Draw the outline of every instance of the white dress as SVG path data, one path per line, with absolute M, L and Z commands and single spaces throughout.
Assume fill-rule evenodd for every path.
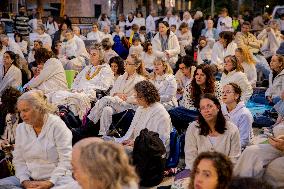
M 105 135 L 109 128 L 112 122 L 112 116 L 114 113 L 118 113 L 123 111 L 127 109 L 136 109 L 136 97 L 134 96 L 135 92 L 134 88 L 135 84 L 145 79 L 144 77 L 138 74 L 137 73 L 131 76 L 127 79 L 128 75 L 128 73 L 124 73 L 123 75 L 119 76 L 117 80 L 116 80 L 112 89 L 110 92 L 110 96 L 106 96 L 97 101 L 95 105 L 90 112 L 91 113 L 87 117 L 95 123 L 97 123 L 99 119 L 100 121 L 100 133 L 101 135 Z M 124 101 L 117 96 L 113 96 L 117 93 L 123 93 L 127 95 L 127 97 L 126 101 Z

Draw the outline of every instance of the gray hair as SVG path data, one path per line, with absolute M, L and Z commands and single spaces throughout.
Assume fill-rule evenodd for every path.
M 52 113 L 53 115 L 57 109 L 51 104 L 47 101 L 47 98 L 42 91 L 38 90 L 32 90 L 22 94 L 18 99 L 17 103 L 18 103 L 23 100 L 28 102 L 32 107 L 34 109 L 40 112 L 44 115 L 45 114 Z
M 9 39 L 9 38 L 6 34 L 2 34 L 1 33 L 0 38 L 1 41 L 5 39 Z

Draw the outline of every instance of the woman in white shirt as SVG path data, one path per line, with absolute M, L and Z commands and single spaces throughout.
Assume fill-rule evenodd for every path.
M 249 82 L 245 73 L 243 73 L 243 70 L 240 64 L 238 64 L 237 60 L 238 59 L 234 56 L 228 55 L 230 56 L 225 57 L 224 62 L 224 71 L 221 78 L 220 83 L 222 87 L 223 87 L 229 83 L 234 83 L 241 87 L 242 92 L 241 99 L 241 100 L 245 102 L 250 98 L 253 92 L 253 90 L 251 85 Z
M 185 159 L 186 169 L 192 169 L 193 163 L 196 158 L 201 152 L 210 151 L 216 151 L 224 154 L 228 156 L 233 163 L 237 163 L 236 162 L 241 153 L 240 138 L 239 132 L 237 127 L 233 124 L 225 119 L 222 113 L 221 109 L 221 105 L 218 99 L 214 95 L 210 94 L 204 94 L 201 98 L 199 105 L 199 109 L 200 113 L 198 120 L 191 123 L 188 128 L 186 133 L 185 140 L 185 145 L 184 149 L 185 153 Z
M 172 70 L 169 64 L 164 60 L 160 58 L 156 58 L 154 62 L 154 72 L 150 80 L 154 85 L 158 91 L 160 96 L 160 101 L 164 106 L 167 110 L 177 107 L 178 103 L 177 102 L 176 95 L 177 87 L 177 83 Z
M 151 43 L 149 42 L 144 45 L 144 50 L 143 48 L 144 52 L 142 54 L 142 58 L 145 64 L 145 67 L 148 72 L 152 72 L 154 67 L 153 64 L 154 61 L 156 57 L 155 56 L 153 52 L 153 48 Z
M 112 122 L 112 115 L 126 110 L 127 109 L 137 109 L 136 103 L 136 99 L 134 95 L 134 88 L 135 84 L 145 79 L 143 75 L 145 75 L 145 72 L 143 68 L 143 64 L 142 59 L 135 54 L 131 54 L 133 55 L 129 55 L 125 62 L 125 72 L 123 75 L 119 76 L 110 92 L 110 96 L 106 96 L 97 101 L 95 105 L 90 112 L 88 118 L 96 124 L 100 119 L 100 135 L 105 135 L 109 129 Z
M 243 68 L 248 80 L 252 87 L 256 87 L 257 75 L 255 64 L 256 63 L 252 55 L 247 47 L 243 47 L 241 48 L 237 48 L 235 51 L 235 55 L 237 58 L 238 62 Z
M 49 104 L 41 91 L 35 90 L 24 93 L 18 100 L 17 107 L 23 122 L 16 128 L 16 137 L 15 148 L 13 154 L 13 161 L 16 171 L 15 176 L 10 177 L 0 180 L 0 186 L 11 185 L 18 187 L 31 188 L 35 187 L 48 189 L 70 183 L 71 182 L 76 182 L 72 179 L 71 164 L 72 142 L 72 134 L 63 121 L 57 116 L 52 114 L 55 109 Z
M 179 32 L 178 30 L 177 35 L 179 41 L 180 49 L 180 54 L 181 56 L 185 56 L 186 54 L 185 50 L 187 49 L 191 49 L 192 47 L 192 36 L 191 32 L 187 23 L 183 22 L 183 24 L 182 22 L 179 28 Z
M 222 70 L 223 68 L 224 58 L 229 55 L 235 55 L 235 50 L 237 49 L 237 45 L 233 40 L 233 32 L 228 31 L 224 31 L 219 34 L 219 41 L 215 42 L 213 46 L 212 52 L 211 63 L 216 64 L 219 70 Z
M 139 136 L 141 130 L 146 128 L 150 131 L 157 132 L 159 135 L 159 137 L 163 142 L 166 148 L 169 149 L 170 134 L 171 126 L 171 122 L 170 117 L 163 105 L 159 103 L 160 97 L 158 91 L 152 83 L 148 81 L 141 81 L 135 85 L 134 90 L 135 88 L 135 95 L 139 106 L 136 112 L 129 128 L 126 134 L 121 138 L 115 138 L 115 141 L 121 143 L 125 146 L 134 147 L 134 142 L 137 136 Z
M 96 22 L 92 24 L 94 25 L 92 26 L 93 30 L 87 34 L 87 40 L 94 40 L 98 43 L 102 42 L 101 41 L 104 37 L 104 36 L 103 32 L 99 31 L 99 24 Z
M 211 44 L 212 42 L 207 40 L 207 38 L 203 36 L 200 36 L 199 40 L 197 56 L 197 61 L 198 65 L 205 63 L 209 64 L 210 63 L 211 63 L 212 50 L 212 46 Z
M 143 12 L 139 11 L 136 13 L 136 17 L 134 17 L 134 21 L 133 21 L 135 25 L 136 23 L 139 27 L 140 29 L 141 26 L 145 26 L 145 18 L 144 18 L 142 13 Z
M 27 55 L 27 51 L 28 45 L 27 41 L 23 40 L 23 38 L 21 34 L 19 33 L 15 33 L 14 36 L 15 42 L 20 46 L 21 50 L 25 56 Z
M 116 56 L 111 58 L 110 57 L 109 64 L 114 75 L 114 81 L 116 81 L 120 75 L 123 75 L 125 71 L 124 70 L 124 61 L 120 56 Z
M 38 25 L 37 32 L 38 34 L 37 39 L 41 41 L 42 41 L 43 45 L 43 47 L 51 48 L 52 44 L 52 40 L 49 34 L 45 33 L 45 28 L 43 24 L 39 24 L 41 25 Z
M 15 53 L 11 51 L 6 51 L 3 56 L 3 61 L 4 62 L 0 63 L 0 96 L 2 96 L 2 94 L 7 87 L 12 87 L 16 88 L 21 86 L 22 84 L 22 75 L 21 71 L 18 67 L 18 60 Z

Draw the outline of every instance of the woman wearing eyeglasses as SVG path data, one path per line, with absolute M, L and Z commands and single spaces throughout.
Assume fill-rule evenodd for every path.
M 95 105 L 90 112 L 88 118 L 96 124 L 100 119 L 100 128 L 99 135 L 106 135 L 112 122 L 112 116 L 113 114 L 122 112 L 128 109 L 137 109 L 136 103 L 137 105 L 134 88 L 135 84 L 145 79 L 144 75 L 145 73 L 142 60 L 140 57 L 135 54 L 130 54 L 125 62 L 125 72 L 123 75 L 119 76 L 117 80 L 116 80 L 112 89 L 110 92 L 110 96 L 106 96 L 97 101 Z
M 240 137 L 238 129 L 235 125 L 225 119 L 224 115 L 222 114 L 220 102 L 214 95 L 210 94 L 204 94 L 201 98 L 199 105 L 199 116 L 198 121 L 192 122 L 189 126 L 186 133 L 185 140 L 185 159 L 186 169 L 192 169 L 193 163 L 196 158 L 201 152 L 210 151 L 216 151 L 224 154 L 229 157 L 232 162 L 235 163 L 240 155 L 241 154 Z
M 241 146 L 243 150 L 247 145 L 251 144 L 250 143 L 250 139 L 251 140 L 253 136 L 252 125 L 253 121 L 253 117 L 250 111 L 250 110 L 245 107 L 245 103 L 240 100 L 242 92 L 240 87 L 237 84 L 233 83 L 229 83 L 223 87 L 222 98 L 224 104 L 222 104 L 222 112 L 225 118 L 233 123 L 238 127 L 240 134 Z
M 247 78 L 247 77 L 244 72 L 243 74 L 243 69 L 240 64 L 238 64 L 237 58 L 234 56 L 228 55 L 230 56 L 226 56 L 224 60 L 224 71 L 221 78 L 220 83 L 222 87 L 229 83 L 234 83 L 241 87 L 242 92 L 241 99 L 241 100 L 245 102 L 250 98 L 253 92 L 252 86 L 251 85 Z
M 96 42 L 100 43 L 104 37 L 102 36 L 104 36 L 103 31 L 102 33 L 99 29 L 99 23 L 95 22 L 92 27 L 93 29 L 92 31 L 87 34 L 87 40 L 96 40 Z

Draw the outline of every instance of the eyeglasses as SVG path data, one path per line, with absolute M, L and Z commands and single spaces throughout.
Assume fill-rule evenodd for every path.
M 235 93 L 233 92 L 235 91 L 230 91 L 228 90 L 226 91 L 222 91 L 223 96 L 225 94 Z
M 199 110 L 199 111 L 210 110 L 214 108 L 214 105 L 210 104 L 208 104 L 208 105 L 200 107 Z
M 129 63 L 128 61 L 124 61 L 124 65 L 136 65 L 133 63 Z

